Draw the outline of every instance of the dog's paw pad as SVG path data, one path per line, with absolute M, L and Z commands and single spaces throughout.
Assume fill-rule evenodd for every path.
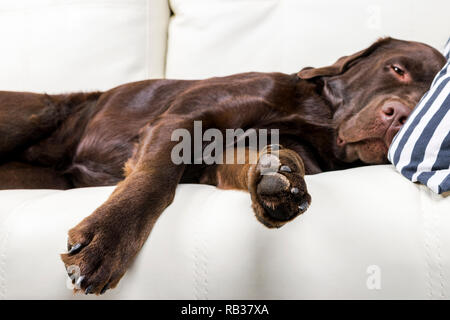
M 257 190 L 259 194 L 264 195 L 275 195 L 287 190 L 290 186 L 290 182 L 286 176 L 277 173 L 273 175 L 264 175 L 258 185 Z
M 252 197 L 253 205 L 257 218 L 264 224 L 269 227 L 279 227 L 303 213 L 307 210 L 311 202 L 311 197 L 308 193 L 304 177 L 304 166 L 300 157 L 291 150 L 281 149 L 277 158 L 272 155 L 264 155 L 260 157 L 260 161 L 256 167 L 254 172 L 251 176 L 250 192 Z

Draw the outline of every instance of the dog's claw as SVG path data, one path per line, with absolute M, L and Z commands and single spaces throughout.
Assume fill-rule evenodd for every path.
M 75 287 L 79 289 L 84 278 L 84 276 L 80 276 L 77 280 L 76 278 Z
M 76 244 L 72 246 L 68 252 L 69 255 L 78 253 L 82 248 L 82 244 L 80 243 L 76 243 Z
M 85 289 L 85 294 L 87 295 L 91 293 L 93 289 L 93 287 L 94 286 L 90 285 Z
M 304 202 L 298 206 L 298 207 L 300 211 L 300 212 L 304 212 L 309 206 L 309 203 L 306 201 Z
M 110 284 L 108 284 L 110 283 L 106 284 L 100 292 L 101 295 L 105 293 L 109 288 Z

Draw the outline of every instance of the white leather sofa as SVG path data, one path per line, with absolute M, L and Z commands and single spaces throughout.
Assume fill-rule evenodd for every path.
M 313 299 L 320 298 L 399 299 L 442 299 L 450 296 L 450 195 L 437 196 L 424 187 L 403 179 L 389 164 L 315 175 L 306 177 L 313 202 L 307 213 L 277 231 L 266 229 L 253 217 L 248 194 L 236 191 L 221 191 L 209 186 L 179 185 L 175 200 L 158 221 L 147 243 L 117 288 L 100 297 L 76 295 L 68 288 L 66 271 L 58 256 L 66 248 L 66 231 L 101 204 L 112 193 L 113 187 L 76 189 L 67 191 L 45 190 L 22 190 L 0 191 L 0 299 Z M 170 0 L 84 0 L 3 0 L 0 5 L 0 90 L 22 90 L 53 93 L 80 90 L 103 90 L 122 83 L 149 78 L 201 78 L 246 71 L 279 71 L 292 73 L 307 65 L 322 66 L 366 46 L 380 36 L 389 35 L 400 38 L 423 41 L 441 49 L 448 37 L 450 2 L 443 0 L 358 1 L 308 0 Z

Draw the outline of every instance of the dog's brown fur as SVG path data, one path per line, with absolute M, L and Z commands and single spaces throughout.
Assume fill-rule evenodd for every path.
M 68 188 L 119 184 L 110 198 L 91 215 L 69 231 L 69 253 L 61 255 L 66 266 L 75 265 L 80 266 L 82 278 L 75 279 L 85 293 L 101 293 L 116 285 L 147 238 L 160 214 L 173 200 L 177 184 L 183 182 L 212 184 L 225 189 L 249 190 L 257 218 L 268 227 L 279 227 L 305 211 L 311 201 L 303 176 L 307 174 L 386 162 L 387 147 L 411 110 L 429 87 L 434 76 L 445 62 L 444 57 L 431 47 L 418 43 L 385 38 L 378 41 L 368 48 L 350 56 L 341 58 L 332 66 L 317 69 L 305 68 L 297 74 L 265 73 L 248 73 L 196 81 L 168 80 L 150 80 L 127 84 L 105 92 L 46 95 L 17 92 L 0 92 L 0 189 L 17 188 Z M 257 164 L 176 165 L 171 161 L 170 152 L 175 143 L 170 139 L 173 129 L 185 128 L 192 132 L 194 120 L 202 120 L 203 129 L 216 128 L 222 131 L 228 128 L 280 129 L 279 171 L 271 175 L 261 175 L 262 161 Z M 247 155 L 254 151 L 246 149 Z

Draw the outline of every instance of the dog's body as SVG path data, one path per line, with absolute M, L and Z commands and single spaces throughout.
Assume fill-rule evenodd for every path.
M 386 38 L 378 41 L 367 49 L 340 59 L 333 66 L 316 69 L 308 68 L 292 75 L 277 73 L 248 73 L 196 81 L 170 80 L 151 80 L 127 84 L 103 93 L 99 92 L 49 96 L 29 93 L 0 92 L 0 189 L 19 188 L 67 188 L 119 184 L 107 202 L 69 232 L 69 252 L 61 256 L 66 266 L 75 265 L 80 266 L 82 277 L 77 278 L 77 285 L 88 293 L 101 293 L 116 285 L 147 238 L 157 218 L 173 199 L 177 184 L 183 182 L 212 184 L 221 188 L 248 190 L 251 194 L 254 211 L 258 219 L 269 227 L 279 227 L 305 211 L 311 201 L 303 175 L 386 161 L 387 148 L 409 113 L 430 85 L 433 77 L 446 61 L 437 51 L 425 45 Z M 278 172 L 267 176 L 261 176 L 261 163 L 198 165 L 174 164 L 171 160 L 171 150 L 176 143 L 170 139 L 173 130 L 182 128 L 192 132 L 194 121 L 202 121 L 203 129 L 279 129 L 281 149 L 279 153 Z M 248 156 L 254 151 L 246 150 Z

